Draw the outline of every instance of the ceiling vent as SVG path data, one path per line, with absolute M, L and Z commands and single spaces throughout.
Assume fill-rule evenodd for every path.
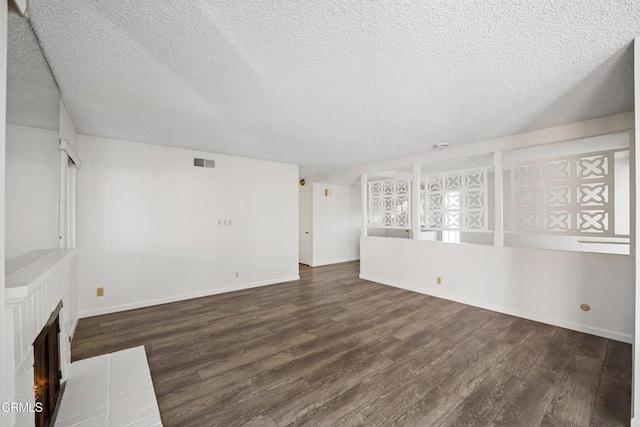
M 215 160 L 206 159 L 198 158 L 194 158 L 194 166 L 197 167 L 215 168 Z

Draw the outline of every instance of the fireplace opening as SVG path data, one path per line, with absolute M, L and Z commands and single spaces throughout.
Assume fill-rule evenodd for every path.
M 62 302 L 60 302 L 45 325 L 43 329 L 33 343 L 34 359 L 34 392 L 36 405 L 35 420 L 36 427 L 49 427 L 51 423 L 60 390 L 61 370 L 60 371 L 59 318 L 59 313 L 62 306 Z

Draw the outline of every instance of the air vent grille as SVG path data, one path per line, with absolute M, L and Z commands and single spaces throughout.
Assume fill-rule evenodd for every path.
M 198 167 L 215 168 L 215 160 L 206 159 L 198 158 L 194 158 L 194 167 Z

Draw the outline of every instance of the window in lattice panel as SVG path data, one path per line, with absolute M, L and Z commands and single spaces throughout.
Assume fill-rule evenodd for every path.
M 427 175 L 425 181 L 425 189 L 421 191 L 421 202 L 420 207 L 421 227 L 425 229 L 442 230 L 487 231 L 486 168 Z
M 511 231 L 544 234 L 583 235 L 614 236 L 614 162 L 616 150 L 610 150 L 520 163 L 506 166 L 505 170 L 510 170 L 511 180 Z
M 411 227 L 411 213 L 410 202 L 411 180 L 401 179 L 390 179 L 388 180 L 377 181 L 368 183 L 368 194 L 369 198 L 368 209 L 368 226 L 380 228 L 401 228 L 405 229 Z

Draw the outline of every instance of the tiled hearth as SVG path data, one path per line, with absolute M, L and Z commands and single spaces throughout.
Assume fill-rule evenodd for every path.
M 158 407 L 144 348 L 140 346 L 126 350 L 82 360 L 72 363 L 69 376 L 55 425 L 57 427 L 90 427 L 107 426 L 111 427 L 140 426 L 149 427 L 162 425 Z

